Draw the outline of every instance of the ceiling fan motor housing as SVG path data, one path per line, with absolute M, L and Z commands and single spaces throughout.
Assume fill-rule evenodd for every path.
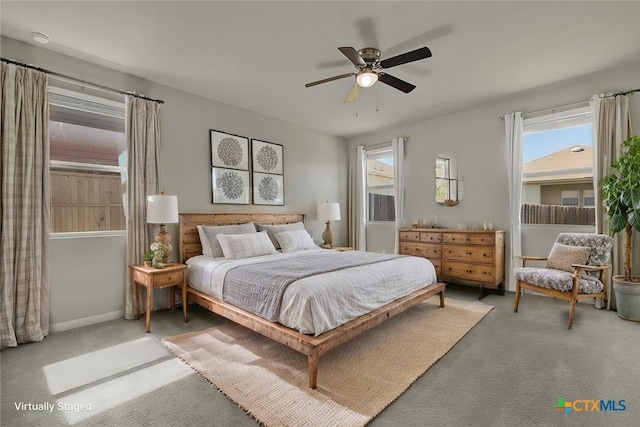
M 369 68 L 372 68 L 379 63 L 380 57 L 380 52 L 378 49 L 367 47 L 369 48 L 363 48 L 358 50 L 358 54 L 366 63 Z

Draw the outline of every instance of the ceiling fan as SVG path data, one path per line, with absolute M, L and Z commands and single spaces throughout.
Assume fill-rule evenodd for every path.
M 365 48 L 358 50 L 352 47 L 339 47 L 338 49 L 352 62 L 357 70 L 357 72 L 344 74 L 320 80 L 306 84 L 305 87 L 310 87 L 340 79 L 355 76 L 356 82 L 344 102 L 352 102 L 355 98 L 357 93 L 358 87 L 372 87 L 378 80 L 399 90 L 405 93 L 411 92 L 416 86 L 398 78 L 386 73 L 385 69 L 431 57 L 432 53 L 428 47 L 424 47 L 389 58 L 380 61 L 380 51 L 375 48 Z

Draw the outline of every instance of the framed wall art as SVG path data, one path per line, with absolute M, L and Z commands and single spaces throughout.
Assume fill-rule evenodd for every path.
M 248 138 L 211 129 L 210 132 L 211 154 L 211 166 L 219 168 L 233 169 L 249 171 L 249 142 Z
M 253 205 L 271 205 L 284 206 L 284 182 L 283 175 L 268 174 L 256 172 L 253 172 Z
M 212 202 L 215 204 L 249 204 L 250 200 L 249 191 L 250 193 L 249 171 L 244 171 L 224 168 L 212 167 Z
M 252 168 L 253 172 L 283 175 L 284 171 L 283 164 L 283 145 L 252 139 Z

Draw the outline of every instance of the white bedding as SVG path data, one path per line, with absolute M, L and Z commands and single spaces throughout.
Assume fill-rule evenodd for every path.
M 393 260 L 321 274 L 301 279 L 290 284 L 284 293 L 278 322 L 306 334 L 318 335 L 428 285 L 436 282 L 436 275 L 433 265 L 425 258 L 404 256 Z M 302 253 L 317 252 L 318 257 L 332 252 L 321 249 L 315 249 L 288 253 L 280 253 L 236 260 L 198 256 L 187 259 L 189 286 L 215 298 L 222 299 L 222 288 L 226 272 L 233 267 L 283 257 L 292 257 Z

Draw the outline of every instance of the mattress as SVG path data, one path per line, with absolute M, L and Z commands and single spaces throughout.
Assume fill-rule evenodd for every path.
M 391 260 L 319 274 L 298 280 L 290 284 L 284 292 L 278 318 L 279 323 L 304 333 L 316 336 L 424 287 L 436 282 L 436 275 L 434 267 L 427 259 L 409 256 L 401 256 Z M 320 249 L 314 249 L 289 253 L 281 253 L 237 260 L 196 256 L 187 260 L 189 286 L 221 301 L 225 275 L 229 270 L 237 266 L 274 260 L 283 257 L 293 257 L 303 253 L 315 253 L 319 258 L 333 252 Z M 341 253 L 349 256 L 349 251 Z

